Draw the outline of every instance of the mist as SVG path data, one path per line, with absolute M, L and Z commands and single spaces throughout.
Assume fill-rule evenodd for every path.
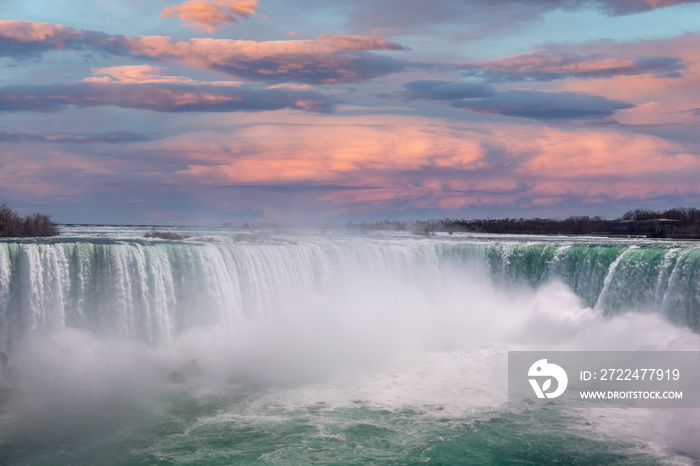
M 550 268 L 534 284 L 514 266 L 524 252 L 547 258 L 538 244 L 526 249 L 479 243 L 470 249 L 458 243 L 404 238 L 297 238 L 264 242 L 161 241 L 86 245 L 65 244 L 39 245 L 37 253 L 23 255 L 11 250 L 5 255 L 5 276 L 12 277 L 19 260 L 35 267 L 34 281 L 6 295 L 2 308 L 14 333 L 3 329 L 4 343 L 18 372 L 17 393 L 4 407 L 27 438 L 43 443 L 65 442 L 150 424 L 181 402 L 200 404 L 206 400 L 231 399 L 231 408 L 219 407 L 224 414 L 241 409 L 294 413 L 318 407 L 340 410 L 368 407 L 372 409 L 421 412 L 461 418 L 491 419 L 509 412 L 525 413 L 530 408 L 507 405 L 507 352 L 515 350 L 700 350 L 699 335 L 674 321 L 652 297 L 634 309 L 610 307 L 626 284 L 616 280 L 630 278 L 623 261 L 589 256 L 601 262 L 587 265 L 591 283 L 599 283 L 598 293 L 612 292 L 613 296 L 586 298 L 592 285 L 582 288 L 559 268 L 571 246 L 559 247 L 548 263 Z M 645 415 L 650 410 L 590 410 L 578 413 L 598 434 L 637 439 L 662 450 L 698 457 L 691 434 L 700 428 L 691 410 L 656 410 L 658 417 Z M 19 303 L 27 304 L 24 317 L 15 321 L 10 311 Z M 62 306 L 47 304 L 61 295 Z M 76 283 L 76 265 L 83 275 Z

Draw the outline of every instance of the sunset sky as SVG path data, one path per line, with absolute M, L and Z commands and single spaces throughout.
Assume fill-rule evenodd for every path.
M 0 12 L 0 199 L 24 215 L 39 210 L 61 223 L 203 224 L 394 219 L 515 217 L 597 215 L 613 218 L 634 207 L 700 206 L 700 0 L 293 0 L 3 0 Z

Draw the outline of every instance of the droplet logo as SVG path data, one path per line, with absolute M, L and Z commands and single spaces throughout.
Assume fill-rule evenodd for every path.
M 535 362 L 530 368 L 527 376 L 536 378 L 529 378 L 529 381 L 538 398 L 555 398 L 563 394 L 567 387 L 568 383 L 568 377 L 563 368 L 558 365 L 547 362 L 547 359 L 542 359 Z M 549 393 L 552 383 L 552 378 L 557 381 L 556 389 Z M 543 379 L 541 387 L 537 379 Z

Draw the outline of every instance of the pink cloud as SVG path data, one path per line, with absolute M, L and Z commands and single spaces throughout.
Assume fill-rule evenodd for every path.
M 389 41 L 379 36 L 363 35 L 332 35 L 322 34 L 318 36 L 318 40 L 337 50 L 363 50 L 367 51 L 372 50 L 404 50 L 404 47 L 397 43 Z
M 543 50 L 537 50 L 498 60 L 469 63 L 466 68 L 465 76 L 480 77 L 492 82 L 525 81 L 547 81 L 570 78 L 586 79 L 599 78 L 610 78 L 622 75 L 656 75 L 662 77 L 680 77 L 687 64 L 675 56 L 618 56 L 611 54 L 582 54 L 571 52 L 554 52 Z
M 40 42 L 44 42 L 53 47 L 58 49 L 65 48 L 70 45 L 70 40 L 82 37 L 81 31 L 54 24 L 5 20 L 0 20 L 0 30 L 5 37 L 10 38 L 20 43 Z
M 3 190 L 32 199 L 36 199 L 44 196 L 60 199 L 83 194 L 96 187 L 102 177 L 117 173 L 121 171 L 126 172 L 127 168 L 126 164 L 117 160 L 100 159 L 55 149 L 45 149 L 35 150 L 25 147 L 12 149 L 4 149 L 0 157 L 0 184 Z
M 577 92 L 591 92 L 600 95 L 622 99 L 636 103 L 636 108 L 624 112 L 618 119 L 621 123 L 636 124 L 692 124 L 693 115 L 685 111 L 700 106 L 700 95 L 697 91 L 700 87 L 700 34 L 685 34 L 678 37 L 669 39 L 620 43 L 608 41 L 596 42 L 580 45 L 592 54 L 604 54 L 622 56 L 649 55 L 678 57 L 685 65 L 681 77 L 670 79 L 653 74 L 641 75 L 620 75 L 604 80 L 565 80 L 557 84 L 560 88 Z
M 317 186 L 325 189 L 315 200 L 351 209 L 408 207 L 452 209 L 488 205 L 553 206 L 568 197 L 577 197 L 592 203 L 613 199 L 643 199 L 664 195 L 700 193 L 700 187 L 695 181 L 700 174 L 700 158 L 678 144 L 656 137 L 612 129 L 567 129 L 525 125 L 478 125 L 410 117 L 380 116 L 357 118 L 339 116 L 331 123 L 307 116 L 290 126 L 279 123 L 248 124 L 229 133 L 186 134 L 148 144 L 155 154 L 162 149 L 188 166 L 171 174 L 171 184 L 193 186 Z
M 255 14 L 258 6 L 257 0 L 212 0 L 208 1 L 198 0 L 192 0 L 184 2 L 180 5 L 164 9 L 161 14 L 165 18 L 171 19 L 177 16 L 182 21 L 191 23 L 186 26 L 211 32 L 215 32 L 216 30 L 229 24 L 234 24 L 240 19 L 247 19 L 251 14 Z
M 93 73 L 100 76 L 96 77 L 85 78 L 83 82 L 102 83 L 122 83 L 126 84 L 157 83 L 197 85 L 239 86 L 243 84 L 235 81 L 200 81 L 182 76 L 169 76 L 164 74 L 165 68 L 148 65 L 127 65 L 92 69 Z
M 270 82 L 290 82 L 331 84 L 363 81 L 403 70 L 406 64 L 394 58 L 370 52 L 374 50 L 402 50 L 402 46 L 376 36 L 324 35 L 314 40 L 255 41 L 199 38 L 183 41 L 177 41 L 165 36 L 144 36 L 132 37 L 112 35 L 94 31 L 81 31 L 60 26 L 12 21 L 0 21 L 0 54 L 19 58 L 57 49 L 78 49 L 93 48 L 103 52 L 121 55 L 127 54 L 164 63 L 171 63 L 209 70 L 246 79 Z
M 578 44 L 547 44 L 542 50 L 535 50 L 496 60 L 476 62 L 467 65 L 464 74 L 469 77 L 500 83 L 500 98 L 507 97 L 507 93 L 524 95 L 522 81 L 539 90 L 526 92 L 531 96 L 535 96 L 541 88 L 550 91 L 584 93 L 614 101 L 621 101 L 630 104 L 623 112 L 616 112 L 615 119 L 622 124 L 644 125 L 693 124 L 694 114 L 688 110 L 700 107 L 700 44 L 700 34 L 685 34 L 681 36 L 665 39 L 620 42 L 609 40 L 590 41 Z M 488 100 L 482 103 L 477 101 L 464 101 L 465 106 L 477 111 L 482 107 L 490 109 Z
M 54 24 L 5 20 L 0 20 L 0 55 L 21 58 L 29 56 L 36 56 L 44 52 L 51 50 L 82 49 L 89 48 L 109 53 L 123 53 L 124 36 L 116 35 L 110 35 L 97 31 L 82 31 Z
M 656 137 L 610 128 L 565 129 L 535 125 L 474 123 L 408 116 L 382 115 L 355 117 L 335 116 L 331 119 L 285 111 L 265 114 L 230 115 L 203 126 L 213 130 L 184 132 L 162 139 L 113 145 L 96 157 L 71 155 L 55 150 L 49 139 L 34 135 L 27 142 L 42 142 L 42 147 L 4 143 L 1 159 L 0 180 L 5 189 L 28 194 L 33 183 L 45 196 L 74 192 L 78 194 L 101 192 L 101 182 L 128 177 L 130 186 L 166 186 L 173 192 L 222 192 L 227 189 L 252 190 L 255 194 L 220 201 L 241 209 L 266 207 L 274 198 L 279 205 L 279 189 L 321 212 L 357 212 L 408 209 L 441 209 L 454 212 L 472 206 L 551 207 L 575 198 L 591 204 L 623 199 L 638 201 L 666 195 L 699 195 L 700 157 L 687 147 Z
M 347 186 L 361 187 L 366 183 L 385 183 L 382 173 L 407 170 L 420 170 L 424 167 L 449 168 L 468 170 L 476 168 L 482 153 L 480 146 L 468 134 L 438 127 L 422 127 L 409 119 L 403 121 L 404 125 L 372 123 L 372 117 L 362 121 L 349 119 L 347 124 L 328 124 L 296 125 L 287 131 L 277 125 L 256 125 L 238 131 L 232 140 L 222 134 L 215 138 L 217 150 L 212 147 L 203 155 L 199 143 L 189 143 L 189 137 L 177 138 L 171 145 L 192 156 L 198 161 L 177 174 L 182 179 L 194 178 L 207 184 L 239 184 L 312 183 L 341 183 Z M 212 163 L 204 163 L 210 156 Z
M 399 50 L 401 46 L 373 36 L 324 36 L 314 40 L 254 41 L 198 38 L 187 41 L 177 41 L 161 36 L 147 36 L 129 39 L 126 46 L 131 53 L 160 61 L 182 64 L 250 79 L 270 81 L 287 81 L 331 84 L 336 83 L 360 81 L 402 70 L 403 64 L 389 57 L 368 53 L 367 50 L 388 49 Z
M 691 154 L 681 145 L 653 136 L 615 131 L 595 130 L 581 130 L 573 132 L 550 128 L 545 128 L 535 136 L 527 139 L 529 147 L 528 152 L 536 151 L 536 155 L 528 159 L 520 168 L 522 172 L 555 179 L 581 179 L 606 177 L 625 180 L 631 178 L 644 179 L 649 178 L 676 177 L 685 173 L 700 173 L 700 157 Z M 613 186 L 616 181 L 610 181 Z

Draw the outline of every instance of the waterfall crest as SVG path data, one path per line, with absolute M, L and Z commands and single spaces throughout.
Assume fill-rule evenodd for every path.
M 358 285 L 357 276 L 373 283 L 401 283 L 423 289 L 437 286 L 455 272 L 486 273 L 497 285 L 535 287 L 557 279 L 570 287 L 586 305 L 608 315 L 635 310 L 661 312 L 678 325 L 700 330 L 700 249 L 688 247 L 647 247 L 613 245 L 507 244 L 483 242 L 400 239 L 345 238 L 272 243 L 233 243 L 112 241 L 0 242 L 0 348 L 9 348 L 25 333 L 46 331 L 58 327 L 73 327 L 107 335 L 141 341 L 153 346 L 167 345 L 183 331 L 194 326 L 220 326 L 234 336 L 240 319 L 253 318 L 265 319 L 275 314 L 277 306 L 291 296 L 312 293 L 331 293 L 340 286 Z

